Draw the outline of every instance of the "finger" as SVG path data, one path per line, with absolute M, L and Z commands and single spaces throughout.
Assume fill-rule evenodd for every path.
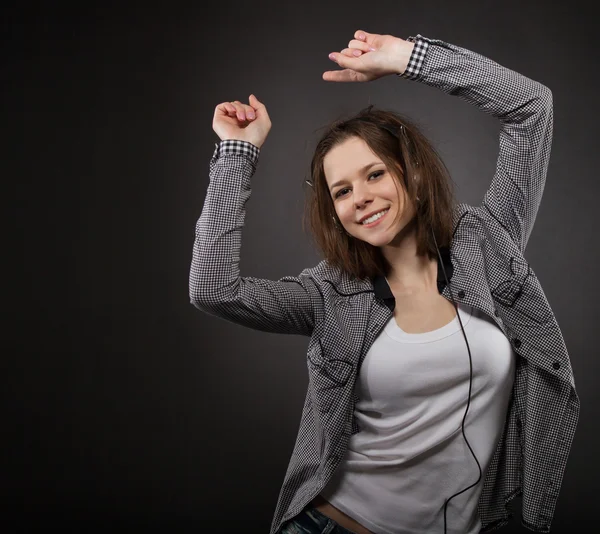
M 248 105 L 244 105 L 244 109 L 245 115 L 247 120 L 254 120 L 256 117 L 255 110 L 252 106 Z
M 354 35 L 354 38 L 360 41 L 361 41 L 365 42 L 370 45 L 377 36 L 379 34 L 372 34 L 367 32 L 363 30 L 357 30 Z
M 254 96 L 256 95 L 250 94 L 249 100 L 252 106 L 256 111 L 256 117 L 261 119 L 266 126 L 270 128 L 271 122 L 268 112 L 265 105 Z
M 222 103 L 217 105 L 216 107 L 216 111 L 223 115 L 232 116 L 234 116 L 236 113 L 235 107 L 228 102 L 224 102 Z
M 343 69 L 345 70 L 329 71 L 325 71 L 322 76 L 323 80 L 327 81 L 336 82 L 349 82 L 366 81 L 366 79 L 363 79 L 360 74 L 355 71 L 351 69 Z
M 245 108 L 243 104 L 238 100 L 229 103 L 235 107 L 237 119 L 241 121 L 245 121 L 246 119 Z
M 343 49 L 340 53 L 348 57 L 359 57 L 364 53 L 360 50 L 351 48 L 345 48 L 347 49 Z
M 374 51 L 374 48 L 369 44 L 365 42 L 355 39 L 354 39 L 349 42 L 348 47 L 352 49 L 355 49 L 359 50 L 363 52 Z
M 329 53 L 329 58 L 343 68 L 356 70 L 356 68 L 360 69 L 361 62 L 357 62 L 359 58 L 349 56 L 339 53 Z
M 236 107 L 229 102 L 226 102 L 222 104 L 226 112 L 229 116 L 234 116 L 236 113 Z
M 239 108 L 244 116 L 244 120 L 252 120 L 256 117 L 255 113 L 255 109 L 251 105 L 239 103 L 239 101 L 236 101 L 236 104 L 239 104 Z

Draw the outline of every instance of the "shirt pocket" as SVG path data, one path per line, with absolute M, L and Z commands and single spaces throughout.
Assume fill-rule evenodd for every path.
M 353 370 L 353 366 L 352 362 L 336 356 L 328 357 L 325 355 L 323 347 L 319 339 L 307 350 L 307 362 L 309 377 L 309 386 L 311 389 L 311 395 L 314 403 L 320 412 L 328 412 L 333 404 L 341 397 L 341 389 L 345 387 L 352 375 Z
M 492 291 L 493 299 L 505 309 L 505 314 L 512 324 L 519 325 L 543 325 L 552 319 L 552 313 L 539 282 L 528 263 L 516 258 L 511 258 L 511 277 L 507 280 L 501 282 Z

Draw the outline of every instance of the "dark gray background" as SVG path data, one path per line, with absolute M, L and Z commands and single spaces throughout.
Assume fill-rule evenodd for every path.
M 266 104 L 274 126 L 262 151 L 247 215 L 242 254 L 242 275 L 275 279 L 318 263 L 320 257 L 301 227 L 305 177 L 320 128 L 330 121 L 371 104 L 397 110 L 415 118 L 433 140 L 451 170 L 460 202 L 479 203 L 492 178 L 497 152 L 498 123 L 475 108 L 423 85 L 392 77 L 365 84 L 335 84 L 322 81 L 321 72 L 337 67 L 326 56 L 345 47 L 357 29 L 406 37 L 419 33 L 470 48 L 549 86 L 555 95 L 555 136 L 544 199 L 526 253 L 558 318 L 573 364 L 582 413 L 555 516 L 553 533 L 577 533 L 592 525 L 599 467 L 597 360 L 598 243 L 597 28 L 589 9 L 579 2 L 488 1 L 258 2 L 179 10 L 173 2 L 156 9 L 78 7 L 74 10 L 36 6 L 5 8 L 2 19 L 3 176 L 14 194 L 3 203 L 12 221 L 3 238 L 14 250 L 5 251 L 4 348 L 2 362 L 5 446 L 1 530 L 8 533 L 59 528 L 65 532 L 112 531 L 130 526 L 137 531 L 202 532 L 267 532 L 297 431 L 306 387 L 305 338 L 255 332 L 202 314 L 189 303 L 187 283 L 195 228 L 208 182 L 208 163 L 217 139 L 210 126 L 216 104 L 254 94 Z M 525 532 L 516 519 L 506 532 Z

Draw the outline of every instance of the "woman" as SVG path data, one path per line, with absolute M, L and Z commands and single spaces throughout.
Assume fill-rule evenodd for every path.
M 273 281 L 239 276 L 241 231 L 259 151 L 272 126 L 265 106 L 250 94 L 249 104 L 225 102 L 215 108 L 213 127 L 220 139 L 210 164 L 211 179 L 196 232 L 190 278 L 190 301 L 204 312 L 262 331 L 310 335 L 307 356 L 309 385 L 299 433 L 271 525 L 271 533 L 378 533 L 460 532 L 469 534 L 500 527 L 508 522 L 510 500 L 522 493 L 522 523 L 533 531 L 549 531 L 579 413 L 579 403 L 570 362 L 559 327 L 536 276 L 523 255 L 541 200 L 550 152 L 552 132 L 552 96 L 549 89 L 482 56 L 451 44 L 419 36 L 407 39 L 358 31 L 345 49 L 329 56 L 344 70 L 324 72 L 324 81 L 368 81 L 392 74 L 417 81 L 462 98 L 500 119 L 500 146 L 496 172 L 480 206 L 455 205 L 446 168 L 414 124 L 394 112 L 370 109 L 331 125 L 320 140 L 313 159 L 309 216 L 314 235 L 323 252 L 324 260 L 296 276 Z

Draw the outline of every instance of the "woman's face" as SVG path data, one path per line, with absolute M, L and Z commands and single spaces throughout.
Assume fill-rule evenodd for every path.
M 379 247 L 390 244 L 415 216 L 415 210 L 402 185 L 398 183 L 401 193 L 399 198 L 395 183 L 396 179 L 387 168 L 381 159 L 373 153 L 366 143 L 360 137 L 352 137 L 331 149 L 324 158 L 324 170 L 329 191 L 338 217 L 344 228 L 351 236 Z M 399 215 L 399 221 L 393 222 Z

